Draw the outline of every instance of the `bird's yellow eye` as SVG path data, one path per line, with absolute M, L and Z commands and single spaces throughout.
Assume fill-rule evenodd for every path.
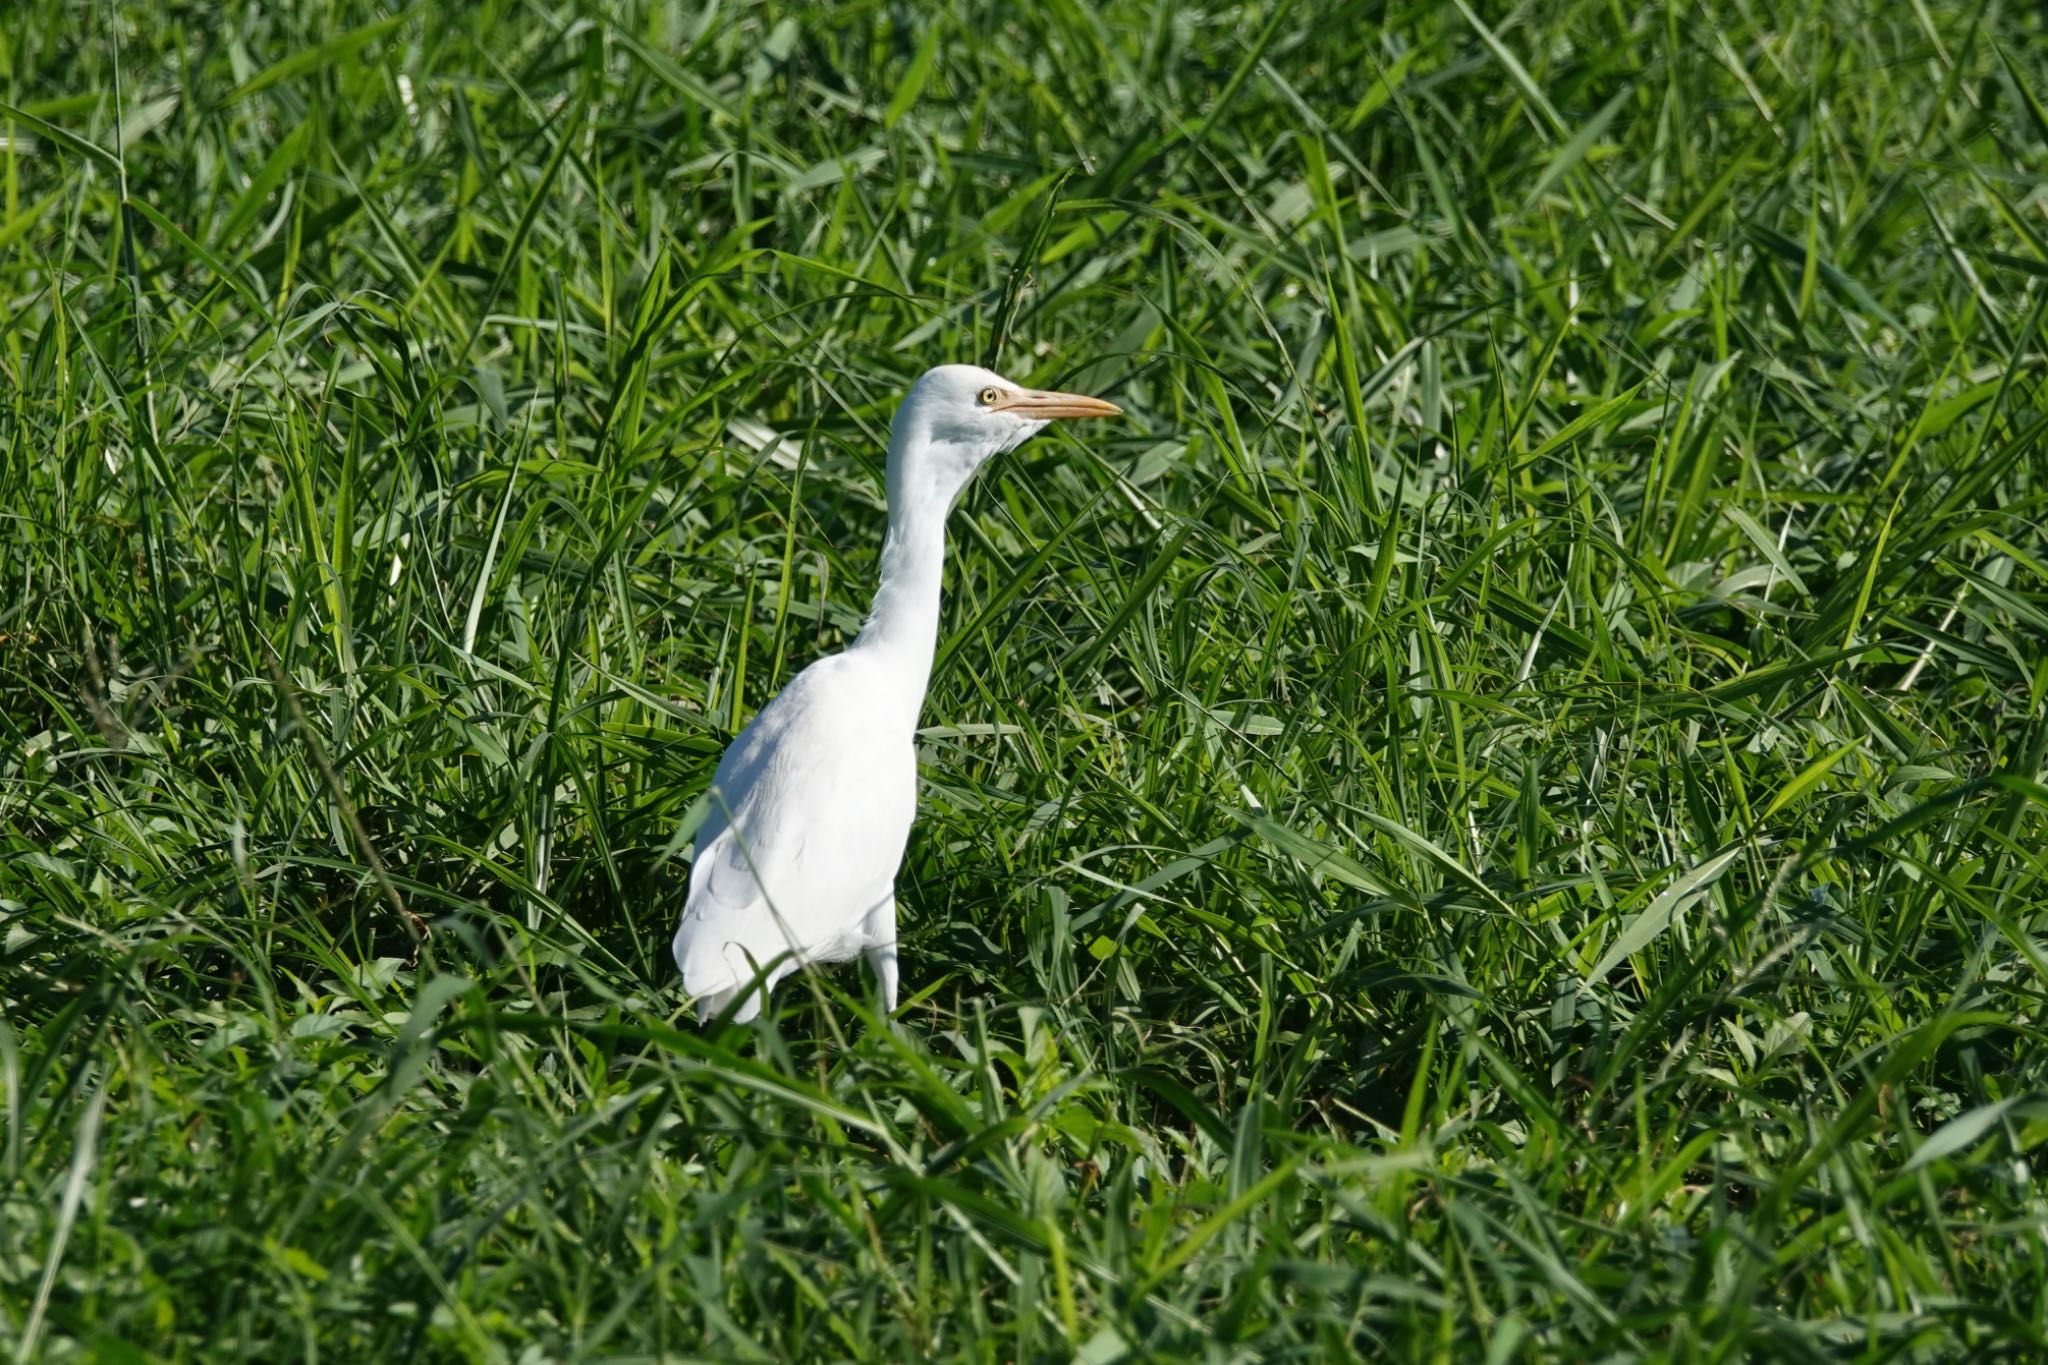
M 993 406 L 998 400 L 1000 396 L 999 390 L 992 386 L 979 391 L 978 400 L 981 406 L 988 407 Z

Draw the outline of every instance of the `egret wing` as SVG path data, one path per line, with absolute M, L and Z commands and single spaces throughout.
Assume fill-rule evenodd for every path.
M 673 945 L 687 993 L 714 1011 L 776 958 L 788 957 L 769 975 L 768 986 L 802 961 L 841 961 L 866 949 L 868 917 L 889 897 L 915 811 L 914 753 L 894 727 L 876 725 L 863 670 L 840 655 L 801 672 L 759 715 L 723 757 L 713 781 L 714 811 L 699 832 L 689 895 Z

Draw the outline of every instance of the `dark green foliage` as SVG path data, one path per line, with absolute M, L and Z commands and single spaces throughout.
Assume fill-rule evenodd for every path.
M 2048 30 L 2036 5 L 1121 5 L 907 6 L 76 4 L 23 0 L 0 37 L 0 1344 L 51 1360 L 744 1359 L 2036 1359 L 2048 1345 L 2048 1064 L 2041 1044 L 2048 933 Z M 1130 417 L 1037 440 L 989 474 L 958 513 L 922 810 L 902 879 L 907 1009 L 884 1029 L 851 969 L 787 983 L 772 1027 L 695 1030 L 667 960 L 692 809 L 736 723 L 859 622 L 879 547 L 880 444 L 894 400 L 927 364 L 992 356 L 1015 378 L 1107 393 Z

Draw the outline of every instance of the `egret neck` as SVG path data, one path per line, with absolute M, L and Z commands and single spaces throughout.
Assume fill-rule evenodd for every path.
M 940 616 L 948 505 L 928 496 L 900 502 L 892 497 L 887 532 L 880 563 L 880 579 L 868 618 L 853 647 L 886 659 L 902 683 L 902 696 L 914 716 L 929 680 Z
M 946 544 L 946 523 L 952 507 L 987 452 L 961 449 L 952 441 L 933 438 L 915 410 L 905 413 L 894 425 L 888 458 L 888 524 L 879 567 L 879 579 L 870 614 L 852 648 L 884 662 L 894 676 L 891 701 L 902 701 L 903 721 L 914 728 L 931 672 L 939 623 Z

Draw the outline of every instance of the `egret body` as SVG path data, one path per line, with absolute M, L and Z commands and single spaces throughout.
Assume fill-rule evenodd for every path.
M 936 647 L 947 514 L 984 462 L 1020 444 L 1055 418 L 1114 416 L 1120 409 L 1098 398 L 1026 389 L 980 367 L 948 364 L 922 375 L 894 416 L 887 458 L 888 523 L 878 586 L 865 626 L 847 650 L 807 666 L 762 709 L 723 755 L 713 778 L 711 811 L 697 833 L 689 892 L 672 945 L 687 993 L 707 1019 L 745 992 L 735 1020 L 754 1018 L 777 981 L 803 964 L 868 958 L 888 1009 L 896 1007 L 898 978 L 894 884 L 916 809 L 915 733 Z

